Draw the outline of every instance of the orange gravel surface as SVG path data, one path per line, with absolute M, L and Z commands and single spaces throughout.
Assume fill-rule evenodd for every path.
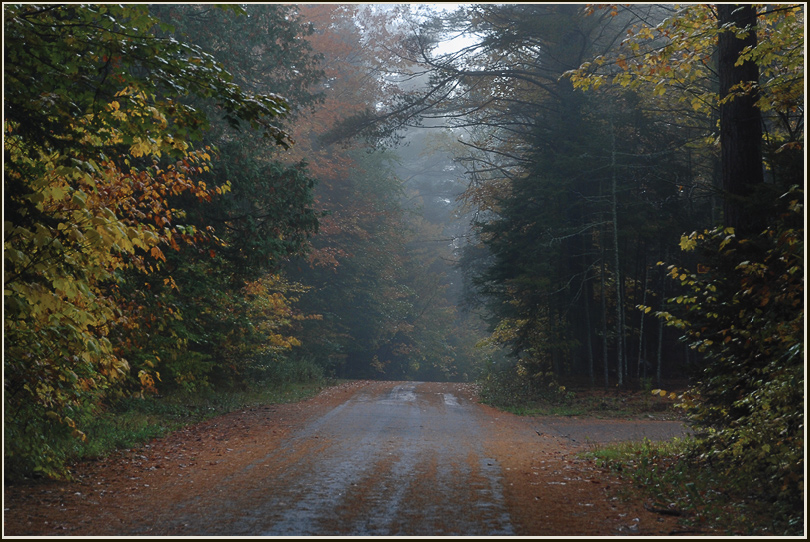
M 325 389 L 314 398 L 300 403 L 268 406 L 232 413 L 192 426 L 136 449 L 117 452 L 105 458 L 74 465 L 72 482 L 38 481 L 4 487 L 4 536 L 311 536 L 315 535 L 506 536 L 558 536 L 667 535 L 679 533 L 675 518 L 648 511 L 641 499 L 619 500 L 620 489 L 631 490 L 610 474 L 577 455 L 589 445 L 620 440 L 663 439 L 684 434 L 679 422 L 518 417 L 477 403 L 473 387 L 467 384 L 354 381 Z

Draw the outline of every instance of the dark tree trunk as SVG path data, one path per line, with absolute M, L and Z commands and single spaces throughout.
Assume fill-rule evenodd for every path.
M 591 387 L 595 387 L 594 358 L 593 346 L 592 335 L 593 337 L 591 322 L 591 304 L 592 288 L 590 280 L 587 278 L 583 287 L 584 291 L 583 300 L 584 306 L 586 331 L 585 338 L 587 348 L 588 360 L 588 370 Z
M 647 362 L 646 358 L 643 354 L 643 348 L 645 344 L 644 339 L 644 334 L 645 312 L 640 310 L 639 333 L 637 368 L 636 378 L 641 378 L 646 377 L 646 372 Z M 646 254 L 646 250 L 642 250 L 642 260 L 643 270 L 642 283 L 640 287 L 642 292 L 641 304 L 646 306 L 647 300 L 647 277 Z M 637 292 L 639 291 L 637 287 Z
M 600 285 L 600 289 L 602 320 L 602 340 L 604 384 L 606 390 L 609 388 L 609 378 L 608 337 L 607 318 L 608 320 L 606 301 L 605 281 L 606 265 L 605 259 L 606 255 L 605 244 L 606 243 L 605 234 L 603 234 L 603 238 L 601 244 L 601 262 Z
M 725 192 L 724 213 L 724 224 L 743 234 L 758 233 L 764 226 L 761 213 L 757 213 L 750 200 L 753 190 L 764 181 L 762 166 L 762 130 L 760 110 L 756 107 L 757 93 L 752 91 L 734 97 L 720 105 L 720 133 L 722 184 Z M 749 46 L 755 46 L 757 42 L 756 30 L 757 14 L 753 5 L 717 4 L 718 22 L 721 29 L 727 26 L 750 30 L 744 38 L 738 38 L 734 31 L 721 31 L 718 42 L 720 95 L 721 100 L 735 91 L 734 87 L 740 83 L 757 82 L 759 76 L 757 63 L 744 61 L 739 67 L 735 65 L 742 51 Z

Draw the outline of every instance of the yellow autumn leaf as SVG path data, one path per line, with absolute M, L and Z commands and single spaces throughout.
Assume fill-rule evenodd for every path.
M 679 245 L 682 250 L 686 252 L 692 251 L 697 245 L 697 241 L 693 238 L 689 236 L 683 235 L 680 240 Z

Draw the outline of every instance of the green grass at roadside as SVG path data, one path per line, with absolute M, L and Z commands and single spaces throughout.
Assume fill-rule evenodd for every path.
M 521 416 L 584 416 L 588 414 L 588 410 L 581 405 L 555 404 L 537 402 L 539 403 L 524 405 L 506 405 L 508 406 L 494 405 L 502 410 Z
M 620 392 L 593 389 L 569 391 L 536 398 L 518 397 L 492 393 L 486 394 L 481 398 L 483 402 L 500 409 L 521 416 L 585 416 L 597 418 L 613 418 L 630 419 L 642 417 L 660 419 L 682 419 L 682 412 L 673 407 L 673 402 L 660 397 L 651 396 L 647 391 Z
M 256 386 L 249 390 L 231 391 L 206 390 L 191 392 L 177 391 L 165 396 L 121 399 L 85 421 L 81 426 L 87 437 L 84 441 L 75 440 L 67 456 L 74 461 L 87 458 L 102 457 L 117 449 L 132 448 L 186 426 L 217 416 L 241 409 L 263 405 L 296 402 L 313 396 L 330 383 L 325 380 L 303 383 L 280 383 Z
M 803 512 L 770 502 L 756 492 L 756 481 L 735 479 L 733 467 L 707 464 L 691 452 L 693 442 L 691 438 L 654 442 L 646 441 L 593 446 L 581 455 L 595 461 L 599 466 L 610 470 L 632 483 L 634 493 L 640 491 L 650 509 L 658 513 L 679 516 L 684 533 L 719 535 L 761 536 L 766 535 L 790 536 L 803 534 Z

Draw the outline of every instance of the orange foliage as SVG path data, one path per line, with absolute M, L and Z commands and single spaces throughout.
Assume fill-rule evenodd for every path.
M 397 10 L 375 11 L 364 5 L 320 4 L 305 4 L 300 6 L 301 14 L 315 25 L 316 31 L 309 39 L 315 52 L 323 55 L 325 101 L 318 109 L 300 119 L 292 131 L 297 144 L 285 153 L 292 161 L 306 160 L 310 170 L 319 181 L 319 189 L 316 193 L 316 206 L 331 211 L 331 215 L 321 220 L 319 235 L 322 245 L 314 248 L 310 256 L 310 265 L 334 267 L 349 254 L 329 241 L 342 234 L 349 234 L 362 239 L 370 236 L 362 227 L 364 220 L 376 213 L 361 198 L 339 197 L 343 190 L 342 185 L 356 173 L 358 166 L 348 151 L 359 148 L 357 142 L 344 142 L 339 145 L 322 145 L 321 138 L 342 120 L 365 111 L 382 100 L 392 98 L 395 91 L 380 75 L 394 63 L 395 54 L 386 52 L 385 40 L 392 40 L 395 36 L 388 30 Z M 358 20 L 364 20 L 364 31 L 357 26 Z

